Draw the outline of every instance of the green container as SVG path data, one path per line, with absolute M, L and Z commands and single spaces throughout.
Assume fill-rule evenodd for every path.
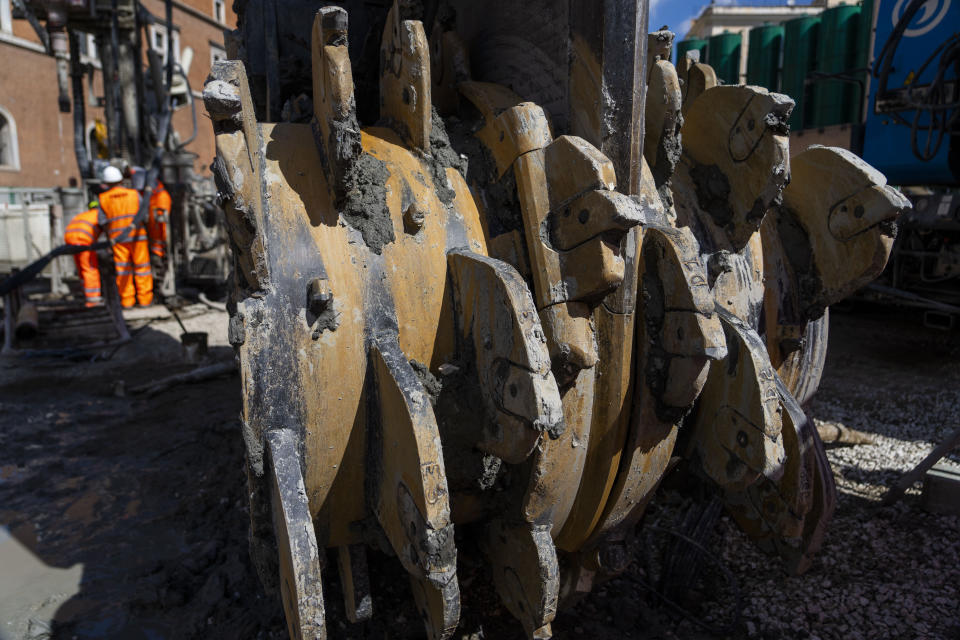
M 821 18 L 817 70 L 826 74 L 848 74 L 857 67 L 860 37 L 859 36 L 861 7 L 841 5 L 822 11 Z M 862 92 L 858 84 L 847 79 L 830 78 L 817 80 L 814 91 L 815 101 L 813 125 L 821 127 L 855 122 L 859 121 Z
M 773 91 L 780 91 L 780 68 L 782 45 L 785 31 L 783 25 L 765 25 L 751 29 L 749 33 L 749 44 L 747 62 L 747 84 L 761 86 Z
M 693 38 L 688 40 L 680 41 L 677 45 L 677 62 L 683 59 L 687 51 L 696 50 L 700 51 L 700 62 L 706 62 L 706 55 L 708 43 L 703 39 Z
M 715 70 L 719 79 L 726 84 L 740 84 L 740 59 L 742 36 L 738 33 L 725 32 L 710 37 L 708 43 L 708 62 Z
M 784 23 L 783 64 L 781 78 L 781 91 L 795 100 L 796 104 L 789 121 L 790 129 L 799 130 L 812 125 L 815 100 L 813 85 L 804 83 L 808 74 L 816 69 L 820 16 L 808 16 L 793 19 Z

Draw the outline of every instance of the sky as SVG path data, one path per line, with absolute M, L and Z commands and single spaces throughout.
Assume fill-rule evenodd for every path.
M 650 0 L 650 31 L 654 31 L 665 25 L 672 31 L 677 34 L 677 41 L 682 40 L 690 28 L 690 24 L 710 2 L 706 0 Z M 717 0 L 716 4 L 739 4 L 734 0 Z
M 665 25 L 676 34 L 676 41 L 683 39 L 689 29 L 692 22 L 700 13 L 704 7 L 710 4 L 710 0 L 649 0 L 650 8 L 649 31 L 654 31 Z M 721 5 L 737 5 L 744 4 L 748 5 L 807 4 L 809 0 L 760 0 L 714 0 L 712 4 Z
M 675 32 L 678 40 L 682 39 L 689 28 L 692 21 L 709 2 L 704 0 L 650 0 L 650 9 L 649 30 L 654 31 L 665 25 Z M 718 2 L 718 4 L 736 4 L 732 0 Z

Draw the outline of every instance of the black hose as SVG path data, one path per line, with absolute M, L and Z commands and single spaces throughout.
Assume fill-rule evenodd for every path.
M 163 71 L 160 56 L 154 49 L 148 49 L 147 53 L 150 78 L 153 89 L 155 111 L 159 114 L 164 112 L 165 99 L 166 101 L 163 81 Z
M 71 63 L 71 72 L 73 107 L 74 141 L 74 150 L 81 179 L 85 180 L 93 177 L 90 159 L 86 145 L 85 116 L 85 109 L 83 79 L 83 68 L 80 62 L 80 56 L 78 36 L 74 30 L 68 32 Z
M 168 94 L 172 87 L 173 77 L 174 54 L 173 37 L 173 17 L 172 0 L 165 0 L 165 19 L 167 34 L 167 54 L 166 77 L 166 86 Z
M 71 255 L 88 251 L 94 251 L 110 247 L 110 241 L 103 241 L 90 245 L 62 245 L 52 250 L 23 269 L 12 275 L 0 283 L 0 296 L 5 295 L 38 275 L 53 259 L 62 255 Z
M 916 109 L 911 129 L 911 145 L 914 154 L 923 161 L 930 161 L 938 154 L 945 137 L 950 134 L 958 114 L 957 109 L 960 105 L 956 100 L 957 92 L 956 87 L 952 97 L 946 94 L 946 75 L 951 66 L 957 66 L 960 56 L 960 36 L 954 35 L 939 46 L 918 69 L 915 75 L 918 79 L 936 56 L 943 50 L 934 79 L 930 82 L 925 101 L 921 102 L 913 99 L 913 85 L 907 86 L 908 104 Z M 923 149 L 919 149 L 918 134 L 921 127 L 920 118 L 925 112 L 930 120 L 926 127 L 926 141 Z M 945 112 L 955 110 L 952 116 Z
M 136 142 L 135 160 L 137 165 L 143 165 L 144 159 L 141 154 L 141 144 L 149 141 L 146 133 L 147 125 L 147 119 L 143 117 L 145 109 L 144 101 L 145 97 L 145 88 L 143 72 L 142 55 L 143 47 L 141 15 L 139 1 L 134 2 L 134 46 L 135 50 L 134 71 L 134 77 L 137 103 L 139 107 L 137 112 L 139 122 L 138 130 L 139 138 Z
M 960 39 L 960 34 L 955 34 L 939 45 L 917 70 L 914 74 L 915 78 L 920 78 L 928 66 L 942 50 L 947 49 L 939 62 L 937 73 L 930 85 L 930 92 L 939 93 L 943 88 L 946 73 L 950 64 L 957 59 L 958 43 Z M 907 102 L 909 106 L 931 110 L 948 110 L 958 106 L 956 102 L 943 104 L 930 104 L 929 93 L 927 101 L 921 102 L 913 100 L 913 94 L 916 86 L 912 83 L 907 86 Z
M 894 54 L 904 33 L 910 22 L 919 10 L 928 0 L 911 0 L 894 29 L 889 36 L 875 62 L 875 74 L 879 80 L 878 96 L 886 92 L 886 83 L 889 76 Z
M 955 73 L 960 69 L 960 36 L 954 34 L 938 46 L 912 75 L 918 80 L 933 61 L 940 55 L 936 74 L 928 86 L 925 97 L 919 100 L 914 97 L 916 81 L 906 85 L 906 98 L 901 106 L 891 112 L 895 122 L 908 125 L 911 130 L 911 149 L 914 155 L 922 161 L 931 161 L 939 152 L 944 138 L 951 134 L 958 116 L 960 105 L 958 88 L 955 84 L 952 96 L 947 94 L 946 75 L 952 65 Z M 911 0 L 885 43 L 875 63 L 874 73 L 879 79 L 877 95 L 878 100 L 888 94 L 887 86 L 895 52 L 908 26 L 921 7 L 929 0 Z M 913 121 L 907 122 L 895 111 L 915 110 Z M 925 131 L 926 137 L 921 149 L 920 132 Z M 924 115 L 929 119 L 926 123 L 920 122 Z
M 192 89 L 187 75 L 181 65 L 177 64 L 176 69 L 177 73 L 183 78 L 186 85 L 188 100 L 191 108 L 192 126 L 192 133 L 186 140 L 181 142 L 174 151 L 179 152 L 194 140 L 198 133 L 198 128 L 195 101 L 192 93 Z
M 117 144 L 116 155 L 122 155 L 127 148 L 126 139 L 127 135 L 123 112 L 122 99 L 120 94 L 119 67 L 120 61 L 118 0 L 112 0 L 111 5 L 112 13 L 110 25 L 110 45 L 113 62 L 111 71 L 113 76 L 111 87 L 112 99 L 112 108 L 115 126 L 119 129 L 119 133 L 116 137 Z

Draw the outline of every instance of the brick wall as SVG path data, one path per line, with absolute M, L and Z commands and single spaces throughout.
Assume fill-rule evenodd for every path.
M 0 186 L 35 187 L 68 186 L 79 177 L 73 149 L 73 114 L 60 114 L 58 106 L 58 91 L 54 61 L 45 54 L 7 43 L 0 43 L 0 105 L 12 118 L 16 126 L 20 171 L 0 169 Z M 87 120 L 92 123 L 95 117 L 102 117 L 102 109 L 87 107 Z M 103 94 L 98 81 L 97 92 Z
M 12 34 L 21 44 L 0 40 L 0 107 L 13 118 L 17 131 L 20 171 L 0 169 L 0 186 L 35 187 L 70 186 L 79 176 L 74 153 L 73 128 L 73 113 L 59 113 L 55 61 L 50 57 L 29 48 L 29 43 L 40 44 L 26 20 L 13 20 Z M 212 45 L 223 46 L 223 28 L 233 28 L 236 22 L 231 0 L 225 1 L 225 24 L 218 24 L 214 19 L 214 0 L 178 0 L 174 3 L 173 22 L 179 28 L 181 53 L 188 45 L 193 49 L 194 57 L 188 74 L 196 105 L 198 137 L 186 148 L 198 155 L 195 170 L 206 174 L 215 152 L 212 128 L 199 96 L 210 69 Z M 192 126 L 189 106 L 176 110 L 172 123 L 183 140 L 191 134 Z M 160 0 L 143 0 L 144 6 L 158 18 L 164 18 L 164 2 Z M 103 110 L 88 104 L 86 110 L 87 127 L 93 124 L 95 118 L 103 119 Z M 98 70 L 94 75 L 94 95 L 103 96 L 102 81 Z M 89 87 L 85 81 L 85 88 L 89 99 Z

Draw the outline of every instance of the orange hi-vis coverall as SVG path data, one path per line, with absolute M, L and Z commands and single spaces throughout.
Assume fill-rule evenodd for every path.
M 92 307 L 102 303 L 101 282 L 97 256 L 94 251 L 86 251 L 72 255 L 82 282 L 87 307 Z M 101 231 L 99 220 L 99 210 L 95 208 L 77 214 L 66 226 L 64 237 L 65 244 L 76 246 L 89 246 L 94 244 Z
M 100 206 L 104 216 L 103 224 L 113 244 L 113 251 L 116 270 L 116 280 L 122 306 L 128 308 L 137 303 L 145 306 L 151 304 L 153 299 L 153 283 L 146 230 L 141 226 L 127 233 L 139 210 L 141 199 L 140 195 L 136 190 L 120 186 L 116 186 L 99 195 Z
M 164 258 L 166 249 L 167 223 L 172 203 L 172 199 L 162 182 L 158 181 L 156 191 L 151 195 L 149 217 L 147 228 L 150 252 L 154 256 Z

